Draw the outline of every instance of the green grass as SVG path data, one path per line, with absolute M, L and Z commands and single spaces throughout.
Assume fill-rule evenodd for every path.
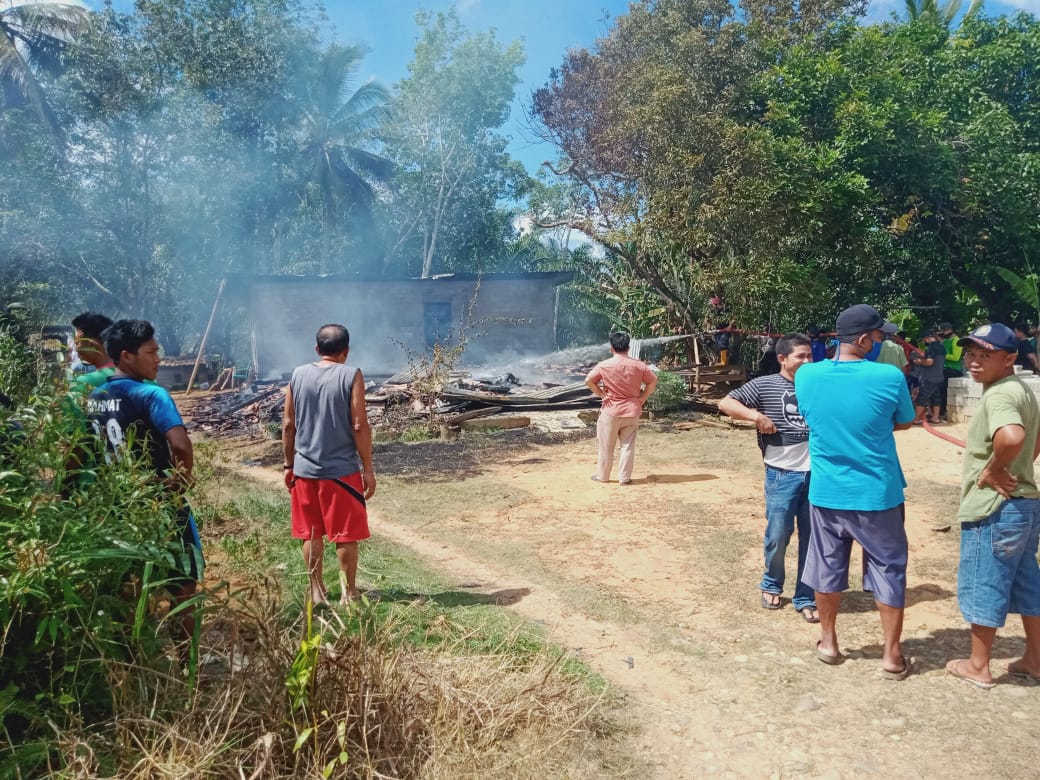
M 539 627 L 494 603 L 495 599 L 467 586 L 450 582 L 406 548 L 376 537 L 360 544 L 359 587 L 377 590 L 379 597 L 373 608 L 377 620 L 401 622 L 407 627 L 403 635 L 410 644 L 427 649 L 450 648 L 456 653 L 511 655 L 521 666 L 547 652 L 558 655 L 562 672 L 581 681 L 596 695 L 609 689 L 606 682 L 577 658 L 550 644 Z M 306 580 L 299 541 L 290 538 L 290 514 L 288 496 L 273 487 L 237 482 L 235 488 L 221 487 L 223 501 L 213 513 L 219 518 L 210 526 L 213 532 L 227 524 L 248 529 L 220 537 L 218 543 L 235 573 L 247 579 L 269 576 L 271 570 L 285 572 L 280 580 L 292 617 L 304 608 Z M 324 562 L 325 579 L 332 602 L 339 598 L 340 588 L 334 546 L 326 543 Z

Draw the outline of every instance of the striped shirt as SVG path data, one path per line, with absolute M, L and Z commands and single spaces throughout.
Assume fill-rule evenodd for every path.
M 758 434 L 759 446 L 762 451 L 765 463 L 776 468 L 792 471 L 810 471 L 808 443 L 809 430 L 799 410 L 793 382 L 787 379 L 781 373 L 756 378 L 727 394 L 745 406 L 760 411 L 775 424 L 777 431 L 772 434 Z

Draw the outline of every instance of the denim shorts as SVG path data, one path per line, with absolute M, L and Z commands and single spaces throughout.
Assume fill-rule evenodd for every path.
M 1003 503 L 998 510 L 983 520 L 962 524 L 960 561 L 958 572 L 958 603 L 965 620 L 972 624 L 998 628 L 1003 626 L 1009 613 L 1040 617 L 1040 566 L 1036 560 L 1040 539 L 1040 499 L 1014 498 Z

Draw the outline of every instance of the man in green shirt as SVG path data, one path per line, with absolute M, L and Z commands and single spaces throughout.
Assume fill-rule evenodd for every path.
M 958 519 L 961 523 L 961 550 L 958 574 L 958 602 L 965 619 L 971 624 L 971 657 L 951 660 L 946 666 L 947 673 L 985 689 L 995 685 L 989 666 L 996 629 L 1003 626 L 1009 613 L 1021 614 L 1026 637 L 1026 650 L 1022 657 L 1005 665 L 1007 673 L 1040 680 L 1040 566 L 1036 560 L 1040 538 L 1040 496 L 1034 474 L 1034 460 L 1040 452 L 1040 405 L 1031 390 L 1014 373 L 1018 344 L 1014 332 L 1000 323 L 983 325 L 957 343 L 965 349 L 965 363 L 972 378 L 983 386 L 981 402 L 969 428 L 963 464 L 961 498 Z
M 951 322 L 942 322 L 939 326 L 939 332 L 942 338 L 946 356 L 944 363 L 940 416 L 945 423 L 947 416 L 948 390 L 949 378 L 959 378 L 963 376 L 962 361 L 962 349 L 959 338 L 955 333 Z
M 72 324 L 75 329 L 75 343 L 78 355 L 83 362 L 94 366 L 95 371 L 75 377 L 70 390 L 86 396 L 94 389 L 102 385 L 115 371 L 115 364 L 105 351 L 101 333 L 112 324 L 112 320 L 103 314 L 92 312 L 84 312 L 73 319 Z

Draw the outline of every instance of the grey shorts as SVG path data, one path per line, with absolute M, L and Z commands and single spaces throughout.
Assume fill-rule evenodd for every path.
M 908 544 L 904 526 L 905 517 L 904 504 L 889 509 L 874 511 L 841 510 L 812 506 L 810 511 L 811 525 L 811 536 L 802 580 L 815 590 L 824 593 L 840 592 L 848 589 L 849 562 L 853 541 L 858 542 L 863 548 L 865 565 L 864 586 L 872 591 L 877 602 L 896 608 L 903 608 L 905 604 Z

